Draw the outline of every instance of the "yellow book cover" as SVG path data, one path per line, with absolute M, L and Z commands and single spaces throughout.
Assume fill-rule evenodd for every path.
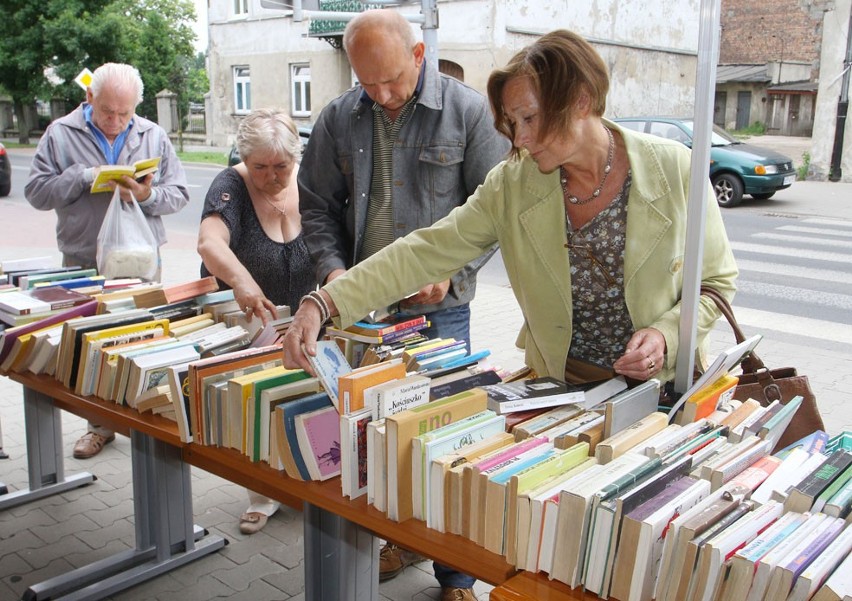
M 483 389 L 473 389 L 440 400 L 432 402 L 386 417 L 388 461 L 387 469 L 388 479 L 388 517 L 399 522 L 405 521 L 413 516 L 411 460 L 412 454 L 411 440 L 416 436 L 485 410 L 487 402 L 487 395 Z
M 389 361 L 357 369 L 338 377 L 338 393 L 341 403 L 340 414 L 347 414 L 362 409 L 364 405 L 364 393 L 365 389 L 393 380 L 404 378 L 406 374 L 406 369 L 402 362 L 398 360 Z
M 97 385 L 94 395 L 104 400 L 114 401 L 113 394 L 113 387 L 116 367 L 119 355 L 123 352 L 137 348 L 147 344 L 161 344 L 172 340 L 171 336 L 165 335 L 152 337 L 151 339 L 136 340 L 101 349 L 98 351 L 97 380 Z
M 76 394 L 88 395 L 93 394 L 97 387 L 97 382 L 94 381 L 96 363 L 99 358 L 97 351 L 105 346 L 107 347 L 135 340 L 142 340 L 169 333 L 169 319 L 159 319 L 118 326 L 110 327 L 83 334 L 75 387 Z
M 677 423 L 684 425 L 697 421 L 708 416 L 715 411 L 718 406 L 732 398 L 739 378 L 729 374 L 725 374 L 714 382 L 697 391 L 684 403 L 682 410 L 679 414 Z
M 125 175 L 134 179 L 139 179 L 157 170 L 162 157 L 154 157 L 146 159 L 142 159 L 136 162 L 132 165 L 103 165 L 95 169 L 95 178 L 91 187 L 91 193 L 110 192 L 112 191 L 109 185 L 110 181 L 120 182 Z

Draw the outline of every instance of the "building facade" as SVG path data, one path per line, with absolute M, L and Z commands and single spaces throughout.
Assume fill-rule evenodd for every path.
M 577 31 L 594 44 L 610 69 L 612 83 L 606 113 L 612 117 L 639 114 L 691 114 L 694 109 L 700 0 L 674 0 L 665 3 L 604 0 L 592 3 L 560 0 L 544 3 L 533 0 L 438 0 L 437 56 L 440 68 L 484 93 L 490 70 L 507 62 L 514 53 L 545 32 L 561 27 Z M 261 7 L 261 0 L 232 0 L 210 3 L 208 14 L 209 41 L 208 68 L 211 85 L 207 106 L 207 136 L 209 144 L 226 145 L 232 142 L 241 117 L 255 107 L 286 106 L 299 124 L 310 124 L 327 103 L 354 83 L 354 77 L 343 50 L 339 46 L 339 33 L 311 30 L 310 20 L 296 21 L 292 11 Z M 317 3 L 325 10 L 362 10 L 363 3 L 338 1 Z M 421 3 L 408 2 L 395 9 L 412 16 L 420 15 Z

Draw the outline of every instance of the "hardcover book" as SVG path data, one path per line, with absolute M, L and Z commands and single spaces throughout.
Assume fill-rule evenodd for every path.
M 608 438 L 656 411 L 659 403 L 660 381 L 653 378 L 632 388 L 619 393 L 604 402 L 604 437 Z

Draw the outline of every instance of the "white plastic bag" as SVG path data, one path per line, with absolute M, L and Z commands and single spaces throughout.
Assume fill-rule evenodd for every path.
M 98 272 L 108 278 L 138 277 L 147 280 L 152 280 L 157 276 L 159 256 L 156 240 L 138 203 L 134 200 L 130 202 L 122 202 L 118 188 L 116 189 L 99 232 L 97 244 L 97 262 Z

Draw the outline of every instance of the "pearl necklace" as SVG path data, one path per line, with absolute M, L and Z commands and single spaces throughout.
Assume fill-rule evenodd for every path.
M 582 200 L 570 193 L 567 186 L 568 180 L 568 174 L 564 166 L 560 166 L 561 185 L 563 192 L 569 203 L 577 205 L 584 205 L 594 200 L 599 196 L 611 170 L 614 156 L 614 138 L 610 129 L 604 126 L 609 138 L 609 145 L 607 161 L 603 171 L 603 176 L 599 184 L 590 196 Z

